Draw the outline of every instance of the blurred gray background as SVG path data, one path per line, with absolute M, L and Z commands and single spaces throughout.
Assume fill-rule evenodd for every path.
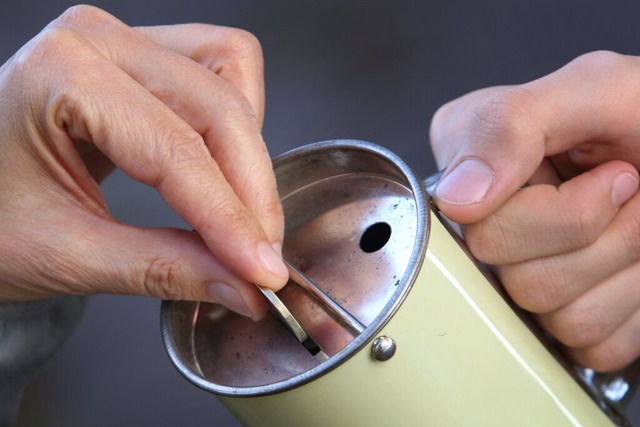
M 296 146 L 323 139 L 354 138 L 369 140 L 392 149 L 422 176 L 435 170 L 427 142 L 430 117 L 441 104 L 471 90 L 489 85 L 525 82 L 551 72 L 579 54 L 598 49 L 608 49 L 630 54 L 640 53 L 640 1 L 560 1 L 556 0 L 428 1 L 251 1 L 229 0 L 131 1 L 115 0 L 91 2 L 133 25 L 203 22 L 244 28 L 256 34 L 261 41 L 266 62 L 267 107 L 264 135 L 273 156 Z M 92 298 L 80 326 L 27 395 L 17 426 L 238 426 L 212 396 L 187 383 L 173 368 L 164 352 L 159 331 L 159 301 L 139 297 L 99 296 Z M 155 193 L 116 172 L 103 186 L 113 215 L 128 223 L 150 226 L 183 226 Z M 61 0 L 23 0 L 19 2 L 3 1 L 0 17 L 0 57 L 3 61 L 72 3 Z M 631 419 L 640 426 L 637 398 L 631 411 Z

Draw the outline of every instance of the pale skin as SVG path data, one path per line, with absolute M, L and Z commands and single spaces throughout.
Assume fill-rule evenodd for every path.
M 260 133 L 264 110 L 262 55 L 256 38 L 242 30 L 198 24 L 133 29 L 98 8 L 80 6 L 67 11 L 0 67 L 0 301 L 27 300 L 66 294 L 120 293 L 164 298 L 217 302 L 256 320 L 266 314 L 266 305 L 255 284 L 278 290 L 289 277 L 280 255 L 284 221 L 269 157 Z M 640 356 L 640 237 L 640 198 L 637 194 L 640 157 L 637 125 L 640 121 L 640 59 L 603 52 L 583 56 L 550 76 L 521 86 L 489 88 L 462 97 L 441 108 L 432 122 L 431 137 L 438 164 L 449 165 L 447 176 L 455 179 L 454 169 L 462 170 L 455 184 L 442 184 L 435 190 L 438 206 L 448 217 L 465 225 L 465 239 L 476 257 L 494 265 L 506 289 L 517 303 L 536 314 L 541 325 L 566 346 L 567 353 L 578 363 L 606 371 L 621 368 Z M 114 167 L 155 189 L 194 230 L 135 228 L 112 218 L 98 185 Z
M 0 257 L 0 300 L 27 300 L 66 294 L 122 293 L 163 298 L 219 302 L 240 313 L 256 319 L 266 314 L 266 304 L 254 284 L 279 290 L 286 282 L 288 274 L 280 253 L 283 236 L 283 217 L 269 155 L 260 132 L 264 110 L 263 66 L 260 45 L 252 35 L 242 30 L 200 24 L 159 27 L 131 28 L 105 12 L 90 6 L 71 8 L 43 30 L 0 68 Z M 123 224 L 110 215 L 98 183 L 116 166 L 136 180 L 154 187 L 172 208 L 195 230 L 141 228 Z
M 532 82 L 521 85 L 489 88 L 470 93 L 443 106 L 434 117 L 431 128 L 431 142 L 439 166 L 449 168 L 435 191 L 437 205 L 450 219 L 464 224 L 465 240 L 477 259 L 493 265 L 505 288 L 516 303 L 533 313 L 541 326 L 559 341 L 574 362 L 601 371 L 613 371 L 624 367 L 640 356 L 640 196 L 637 192 L 640 161 L 640 58 L 607 52 L 593 52 L 576 59 L 554 73 Z

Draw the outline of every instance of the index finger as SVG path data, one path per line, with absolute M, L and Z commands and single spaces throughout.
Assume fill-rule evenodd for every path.
M 93 66 L 92 73 L 80 75 L 60 67 L 54 86 L 52 108 L 56 128 L 70 133 L 73 137 L 92 141 L 130 176 L 157 188 L 171 207 L 199 232 L 217 258 L 245 280 L 269 287 L 281 287 L 289 275 L 276 247 L 282 234 L 282 216 L 271 163 L 251 107 L 246 99 L 227 83 L 200 65 L 154 43 L 102 11 L 84 7 L 51 24 L 50 31 L 55 39 L 55 29 L 71 30 L 82 35 L 82 39 L 74 40 L 63 30 L 59 42 L 76 43 L 68 51 L 84 51 L 79 69 L 89 61 Z M 268 235 L 256 213 L 273 218 Z M 96 50 L 87 49 L 87 39 Z M 89 101 L 85 93 L 92 93 Z
M 616 214 L 621 205 L 635 193 L 638 187 L 638 173 L 634 167 L 624 162 L 617 161 L 608 163 L 586 172 L 557 186 L 549 184 L 531 185 L 520 190 L 490 216 L 484 220 L 465 227 L 465 241 L 476 258 L 490 264 L 513 264 L 536 258 L 553 256 L 582 249 L 597 240 Z
M 150 36 L 154 42 L 171 51 L 160 55 L 159 59 L 143 66 L 139 61 L 129 61 L 130 56 L 123 56 L 121 60 L 125 69 L 166 103 L 202 135 L 210 152 L 215 159 L 225 177 L 242 202 L 263 227 L 271 242 L 280 244 L 283 236 L 283 218 L 269 154 L 259 132 L 264 110 L 264 87 L 261 49 L 257 39 L 244 30 L 200 24 L 185 24 L 181 25 L 138 28 L 139 32 Z M 182 56 L 195 60 L 203 67 L 196 67 Z M 164 67 L 163 73 L 157 73 L 150 65 Z

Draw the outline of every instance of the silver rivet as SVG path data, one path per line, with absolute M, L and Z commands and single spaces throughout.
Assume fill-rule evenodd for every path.
M 396 351 L 396 345 L 395 341 L 391 338 L 386 336 L 380 336 L 374 340 L 371 348 L 372 354 L 375 359 L 379 361 L 386 361 L 393 357 Z

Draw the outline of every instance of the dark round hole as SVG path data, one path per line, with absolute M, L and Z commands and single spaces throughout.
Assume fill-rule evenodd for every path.
M 363 234 L 360 240 L 360 246 L 363 251 L 367 253 L 372 253 L 377 251 L 384 247 L 389 240 L 391 235 L 391 226 L 385 222 L 378 222 L 368 227 Z

